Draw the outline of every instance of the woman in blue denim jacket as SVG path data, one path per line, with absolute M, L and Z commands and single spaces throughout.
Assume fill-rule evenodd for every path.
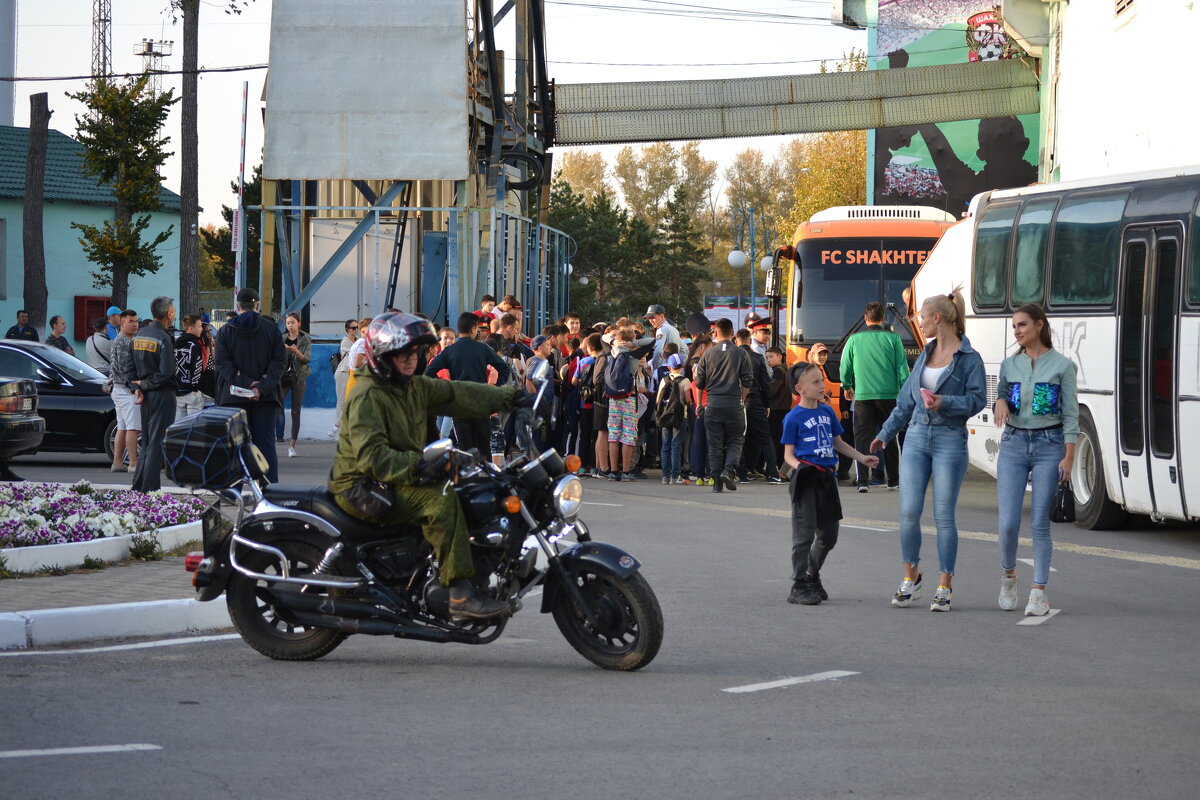
M 930 607 L 931 611 L 949 611 L 958 540 L 955 516 L 957 498 L 968 467 L 966 422 L 986 405 L 986 378 L 982 359 L 964 336 L 965 304 L 957 288 L 951 295 L 927 297 L 922 306 L 919 321 L 922 334 L 929 343 L 918 358 L 897 399 L 897 405 L 870 446 L 870 453 L 878 452 L 908 424 L 902 456 L 900 494 L 900 539 L 904 576 L 891 604 L 906 608 L 920 597 L 923 576 L 919 570 L 921 537 L 920 522 L 927 488 L 932 478 L 940 580 Z
M 1050 609 L 1044 591 L 1049 575 L 1052 551 L 1049 512 L 1058 483 L 1070 477 L 1078 431 L 1077 367 L 1070 359 L 1053 349 L 1049 324 L 1043 309 L 1038 304 L 1027 304 L 1015 309 L 1012 320 L 1014 339 L 1021 350 L 1003 361 L 1000 370 L 994 423 L 1003 429 L 997 466 L 997 485 L 1002 576 L 998 604 L 1003 611 L 1017 608 L 1017 577 L 1015 568 L 1019 528 L 1027 481 L 1031 486 L 1031 520 L 1034 565 L 1032 585 L 1025 615 L 1044 616 Z

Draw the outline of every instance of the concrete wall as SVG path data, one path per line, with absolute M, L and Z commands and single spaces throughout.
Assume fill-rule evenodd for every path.
M 1200 123 L 1200 107 L 1194 102 L 1195 40 L 1200 28 L 1200 3 L 1139 1 L 1119 17 L 1114 16 L 1113 2 L 1069 2 L 1056 5 L 1062 35 L 1057 88 L 1057 179 L 1066 180 L 1196 164 L 1200 163 L 1200 137 L 1195 136 Z
M 47 318 L 60 314 L 68 321 L 66 336 L 73 336 L 74 320 L 74 299 L 76 295 L 107 296 L 110 289 L 97 289 L 90 274 L 95 267 L 85 256 L 79 241 L 79 232 L 69 226 L 73 222 L 99 225 L 114 214 L 111 207 L 64 203 L 47 202 L 44 211 L 44 241 L 48 295 Z M 3 223 L 2 265 L 0 275 L 0 335 L 16 322 L 16 311 L 24 307 L 24 261 L 22 236 L 23 204 L 20 200 L 0 200 L 0 219 Z M 172 236 L 158 248 L 163 263 L 157 274 L 130 278 L 127 305 L 147 317 L 151 300 L 160 294 L 178 298 L 179 288 L 178 268 L 179 234 L 178 215 L 156 212 L 145 235 L 152 238 L 169 225 L 175 226 Z M 74 342 L 77 354 L 82 354 L 83 342 Z M 44 339 L 47 330 L 38 333 Z

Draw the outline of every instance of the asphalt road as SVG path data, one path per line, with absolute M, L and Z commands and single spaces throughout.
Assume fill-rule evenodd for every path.
M 429 796 L 727 798 L 1100 797 L 1193 798 L 1200 771 L 1194 752 L 1200 739 L 1195 583 L 1200 563 L 1200 527 L 1176 525 L 1097 533 L 1055 525 L 1056 549 L 1048 596 L 1059 613 L 1035 625 L 998 609 L 994 485 L 983 474 L 970 474 L 959 505 L 960 545 L 952 614 L 890 607 L 889 598 L 900 576 L 895 493 L 844 494 L 843 534 L 822 575 L 832 599 L 817 607 L 788 606 L 790 537 L 785 489 L 753 484 L 718 496 L 703 488 L 588 481 L 585 513 L 594 535 L 637 554 L 663 608 L 667 635 L 657 660 L 637 674 L 601 672 L 577 655 L 532 602 L 495 644 L 477 647 L 354 637 L 320 662 L 272 663 L 233 638 L 132 649 L 0 657 L 3 691 L 0 738 L 5 798 L 225 797 Z M 16 470 L 30 479 L 61 479 L 65 471 L 97 481 L 87 457 L 38 456 L 18 460 Z M 285 481 L 321 481 L 331 446 L 303 446 L 303 457 L 282 461 Z M 106 752 L 56 752 L 114 745 L 155 746 Z M 932 536 L 923 541 L 928 575 L 936 570 Z M 1021 563 L 1023 593 L 1032 568 Z M 757 685 L 802 678 L 771 689 Z

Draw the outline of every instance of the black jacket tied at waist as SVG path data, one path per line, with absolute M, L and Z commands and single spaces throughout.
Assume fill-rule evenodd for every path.
M 835 474 L 833 470 L 802 462 L 792 473 L 789 488 L 793 504 L 797 503 L 803 492 L 810 490 L 814 492 L 816 525 L 820 530 L 828 530 L 831 524 L 840 521 L 843 517 Z

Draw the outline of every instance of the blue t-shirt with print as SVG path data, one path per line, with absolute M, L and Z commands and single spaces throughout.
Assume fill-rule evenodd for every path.
M 842 435 L 844 429 L 829 405 L 819 404 L 815 409 L 809 409 L 797 404 L 784 418 L 781 444 L 791 444 L 797 458 L 825 467 L 836 467 L 838 460 L 833 441 L 834 437 Z

